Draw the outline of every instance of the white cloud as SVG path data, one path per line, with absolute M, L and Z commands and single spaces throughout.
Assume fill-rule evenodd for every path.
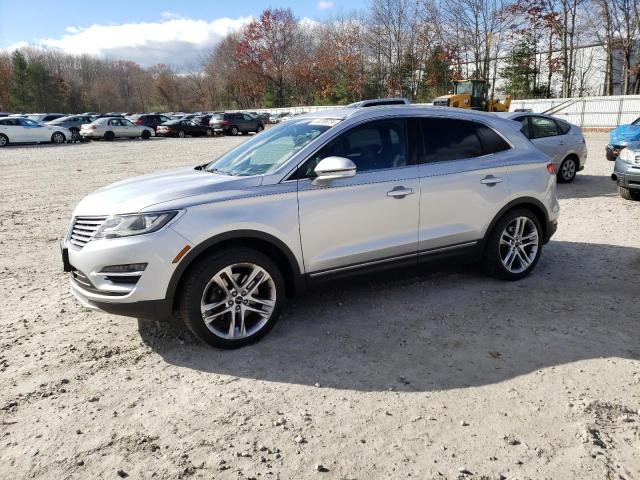
M 208 53 L 227 33 L 239 29 L 250 21 L 252 17 L 222 18 L 210 21 L 171 17 L 159 22 L 137 23 L 129 23 L 117 25 L 103 25 L 95 24 L 88 27 L 68 26 L 65 34 L 58 38 L 49 38 L 39 39 L 32 43 L 37 46 L 60 49 L 68 53 L 77 54 L 89 54 L 116 59 L 131 60 L 146 66 L 158 63 L 166 63 L 180 68 L 191 65 L 203 54 Z M 24 42 L 7 47 L 11 50 L 24 46 Z M 165 11 L 164 14 L 176 15 Z
M 161 13 L 161 17 L 164 19 L 178 19 L 185 18 L 180 14 L 168 11 L 166 11 Z
M 334 6 L 334 2 L 330 0 L 319 0 L 317 3 L 317 9 L 320 10 L 324 10 L 332 8 Z

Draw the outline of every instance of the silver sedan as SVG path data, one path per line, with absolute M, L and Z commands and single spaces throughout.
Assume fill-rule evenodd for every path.
M 558 183 L 568 183 L 573 181 L 577 172 L 583 170 L 587 157 L 587 147 L 581 128 L 566 121 L 544 114 L 517 112 L 499 113 L 499 115 L 519 122 L 523 125 L 521 131 L 539 149 L 551 158 L 556 168 Z
M 156 135 L 153 129 L 145 126 L 134 124 L 126 118 L 114 117 L 107 117 L 97 119 L 91 123 L 81 125 L 80 134 L 83 138 L 102 138 L 109 141 L 119 137 L 138 138 L 147 139 Z

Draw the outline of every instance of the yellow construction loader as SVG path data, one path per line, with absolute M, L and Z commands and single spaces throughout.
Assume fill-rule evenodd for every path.
M 453 82 L 453 93 L 436 98 L 433 102 L 434 106 L 444 106 L 493 112 L 508 112 L 512 98 L 510 95 L 505 98 L 504 103 L 492 96 L 488 99 L 488 88 L 486 80 L 474 79 L 468 79 L 466 80 L 458 80 Z

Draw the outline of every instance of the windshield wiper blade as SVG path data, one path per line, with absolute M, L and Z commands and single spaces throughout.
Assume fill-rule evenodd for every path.
M 233 174 L 228 172 L 217 169 L 218 168 L 214 168 L 212 169 L 208 169 L 205 171 L 216 174 L 221 175 L 233 176 Z

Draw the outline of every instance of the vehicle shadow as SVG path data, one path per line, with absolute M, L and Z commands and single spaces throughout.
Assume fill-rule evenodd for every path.
M 544 368 L 588 359 L 616 357 L 640 360 L 640 335 L 637 328 L 637 309 L 633 302 L 640 285 L 640 249 L 607 245 L 552 241 L 546 247 L 535 273 L 518 282 L 501 282 L 487 278 L 473 266 L 456 267 L 408 275 L 406 271 L 389 276 L 345 281 L 314 291 L 290 303 L 275 328 L 257 344 L 234 351 L 221 351 L 202 345 L 179 325 L 139 320 L 139 330 L 143 340 L 168 363 L 204 372 L 275 382 L 291 383 L 363 391 L 427 391 L 487 385 L 530 373 Z
M 566 184 L 558 184 L 557 189 L 557 195 L 559 199 L 580 198 L 603 197 L 614 197 L 618 195 L 616 185 L 609 176 L 599 175 L 585 175 L 578 173 L 573 182 Z M 611 165 L 611 171 L 613 171 L 613 162 Z

